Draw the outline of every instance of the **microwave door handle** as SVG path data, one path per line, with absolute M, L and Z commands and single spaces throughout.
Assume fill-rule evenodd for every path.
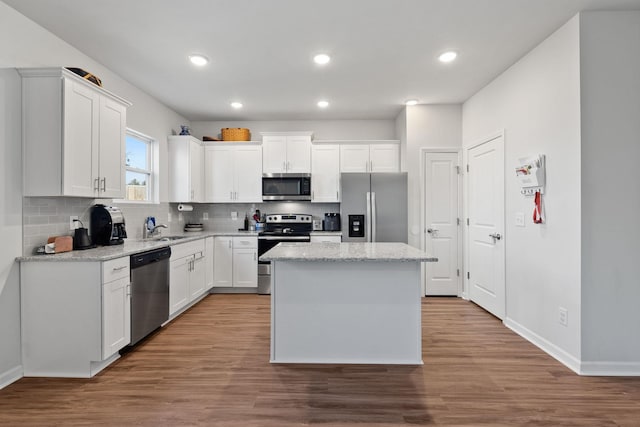
M 367 242 L 371 242 L 371 194 L 370 192 L 366 192 L 366 209 L 365 226 L 366 240 Z

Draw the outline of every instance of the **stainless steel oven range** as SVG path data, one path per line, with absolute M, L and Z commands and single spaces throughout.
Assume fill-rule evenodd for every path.
M 310 233 L 312 229 L 312 215 L 306 214 L 267 214 L 264 231 L 260 232 L 258 238 L 258 256 L 260 256 L 281 242 L 310 242 Z M 258 266 L 258 294 L 271 294 L 271 266 L 269 262 L 259 261 Z

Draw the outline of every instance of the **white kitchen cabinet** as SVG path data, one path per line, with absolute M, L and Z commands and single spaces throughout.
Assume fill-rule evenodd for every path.
M 312 147 L 312 166 L 311 170 L 312 176 L 311 184 L 312 188 L 312 202 L 339 202 L 340 176 L 340 149 L 339 145 L 331 144 L 314 144 Z
M 130 343 L 130 301 L 129 256 L 103 262 L 35 261 L 21 263 L 21 313 L 22 335 L 22 362 L 25 376 L 81 377 L 90 378 L 119 357 L 118 351 Z
M 341 235 L 333 235 L 319 234 L 317 235 L 311 234 L 310 238 L 310 242 L 313 243 L 340 243 L 342 238 L 341 239 Z
M 399 143 L 360 143 L 356 144 L 340 144 L 340 172 L 346 173 L 355 172 L 400 172 L 400 148 Z
M 168 136 L 168 143 L 169 165 L 169 201 L 177 203 L 186 202 L 200 202 L 204 201 L 204 151 L 202 142 L 192 136 Z
M 214 257 L 214 238 L 210 236 L 205 238 L 205 291 L 206 291 L 213 287 L 214 275 L 214 267 L 213 263 Z
M 219 236 L 214 238 L 214 287 L 232 287 L 233 283 L 233 270 L 232 266 L 233 260 L 233 239 L 229 236 Z
M 282 133 L 263 132 L 263 173 L 311 173 L 311 146 L 312 132 L 294 133 Z
M 35 69 L 20 69 L 23 89 L 23 162 L 24 166 L 23 185 L 25 196 L 62 196 L 104 198 L 125 198 L 125 148 L 126 112 L 129 102 L 85 80 L 63 68 L 39 68 Z
M 172 252 L 170 264 L 170 289 L 169 296 L 170 316 L 172 316 L 204 294 L 206 286 L 205 238 L 195 241 L 172 245 Z
M 213 203 L 262 203 L 262 147 L 254 144 L 224 143 L 205 146 L 205 201 Z
M 214 266 L 214 287 L 257 288 L 257 238 L 253 236 L 232 237 L 224 236 L 215 237 Z

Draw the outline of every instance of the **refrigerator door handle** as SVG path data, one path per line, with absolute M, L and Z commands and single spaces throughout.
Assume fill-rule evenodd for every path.
M 371 242 L 371 213 L 372 215 L 371 206 L 371 194 L 370 192 L 366 192 L 366 207 L 365 228 L 366 240 L 367 242 Z
M 376 233 L 377 223 L 376 194 L 377 193 L 373 192 L 371 194 L 371 209 L 372 213 L 371 222 L 371 239 L 372 243 L 377 241 Z

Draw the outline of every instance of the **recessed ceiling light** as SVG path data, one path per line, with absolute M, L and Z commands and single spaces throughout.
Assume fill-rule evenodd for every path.
M 243 104 L 239 102 L 232 102 L 230 105 L 235 109 L 239 109 L 243 107 Z
M 330 62 L 331 59 L 329 55 L 325 54 L 317 54 L 313 59 L 315 63 L 320 65 L 324 65 Z
M 441 54 L 438 59 L 442 62 L 447 63 L 452 61 L 456 59 L 457 55 L 457 52 L 453 51 L 448 51 Z
M 418 100 L 414 99 L 410 99 L 405 102 L 405 105 L 409 106 L 413 106 L 418 104 Z
M 206 56 L 199 54 L 192 54 L 189 57 L 190 61 L 195 65 L 199 66 L 203 66 L 207 64 L 209 60 Z
M 321 108 L 327 108 L 329 105 L 329 103 L 330 102 L 322 100 L 324 101 L 319 101 L 317 102 L 317 106 Z

